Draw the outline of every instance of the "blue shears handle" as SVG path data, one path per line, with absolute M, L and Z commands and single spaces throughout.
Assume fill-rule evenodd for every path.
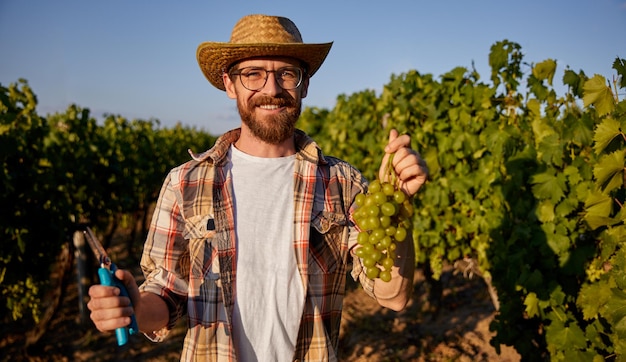
M 122 296 L 129 297 L 128 291 L 123 284 L 114 274 L 117 269 L 114 264 L 110 264 L 110 269 L 102 267 L 97 271 L 100 279 L 101 285 L 110 286 L 114 286 L 120 289 L 120 295 Z M 129 336 L 138 333 L 138 326 L 134 313 L 131 317 L 131 323 L 126 327 L 118 328 L 115 330 L 118 346 L 124 346 L 128 341 Z

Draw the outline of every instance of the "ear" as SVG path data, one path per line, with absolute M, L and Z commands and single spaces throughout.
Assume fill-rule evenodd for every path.
M 236 96 L 235 86 L 234 82 L 232 80 L 226 72 L 225 71 L 222 75 L 223 81 L 227 95 L 228 97 L 232 99 L 236 99 L 237 95 Z

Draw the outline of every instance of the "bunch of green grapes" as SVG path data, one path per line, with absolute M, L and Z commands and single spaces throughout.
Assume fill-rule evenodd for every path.
M 358 246 L 354 253 L 361 258 L 367 277 L 371 279 L 379 278 L 383 281 L 387 282 L 391 280 L 391 269 L 395 260 L 397 244 L 405 241 L 411 232 L 411 217 L 414 211 L 411 201 L 402 190 L 400 190 L 396 183 L 397 178 L 391 167 L 387 167 L 390 173 L 389 181 L 382 182 L 378 179 L 371 182 L 366 194 L 358 194 L 355 199 L 356 209 L 352 217 L 360 230 L 357 238 Z

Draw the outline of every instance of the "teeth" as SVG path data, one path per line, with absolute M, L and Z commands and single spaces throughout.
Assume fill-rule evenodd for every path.
M 281 108 L 279 106 L 275 105 L 260 105 L 260 108 L 270 110 Z

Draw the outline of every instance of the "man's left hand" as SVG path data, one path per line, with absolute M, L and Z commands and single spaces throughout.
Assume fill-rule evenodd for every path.
M 428 177 L 428 167 L 418 152 L 410 148 L 410 136 L 407 134 L 399 135 L 396 129 L 391 129 L 389 136 L 389 141 L 385 148 L 385 155 L 383 158 L 379 172 L 379 179 L 382 181 L 388 181 L 387 166 L 388 160 L 392 153 L 395 153 L 393 160 L 393 168 L 399 180 L 399 188 L 404 191 L 406 195 L 410 197 L 416 194 L 417 192 L 426 181 Z

